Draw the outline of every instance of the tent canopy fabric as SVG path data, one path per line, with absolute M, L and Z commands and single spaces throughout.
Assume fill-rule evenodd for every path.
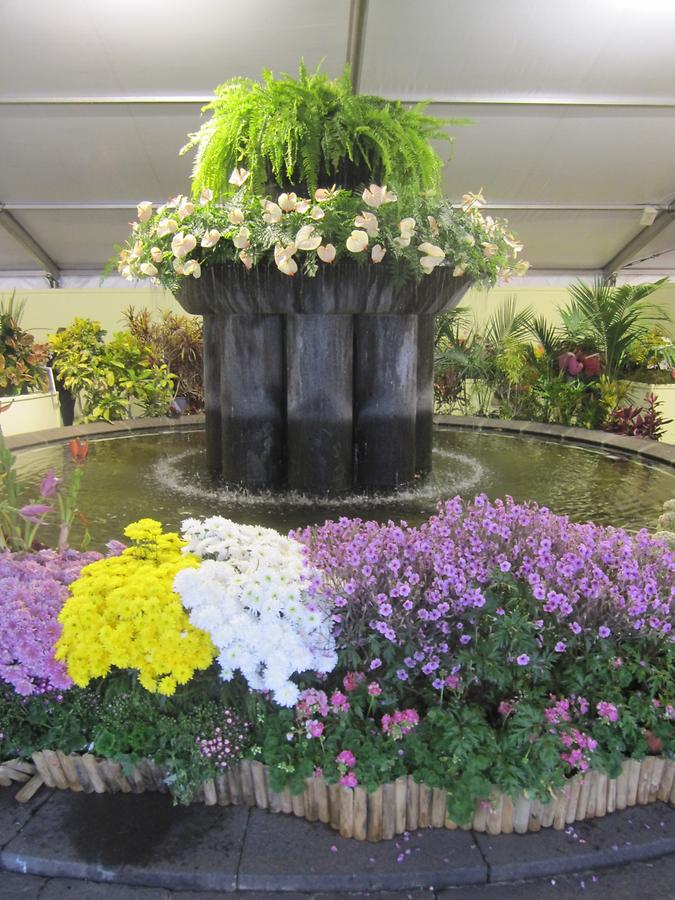
M 525 255 L 536 271 L 600 272 L 612 264 L 649 275 L 675 272 L 675 53 L 675 3 L 666 0 L 570 0 L 563 4 L 533 0 L 302 0 L 202 1 L 194 8 L 174 0 L 32 0 L 3 0 L 0 10 L 0 275 L 40 273 L 51 263 L 60 272 L 98 273 L 116 245 L 126 237 L 138 200 L 160 201 L 188 188 L 191 157 L 177 155 L 188 133 L 198 129 L 201 109 L 218 83 L 239 75 L 258 77 L 263 68 L 294 73 L 300 60 L 338 76 L 348 58 L 357 63 L 358 90 L 411 102 L 429 100 L 432 114 L 470 118 L 473 124 L 449 129 L 455 139 L 444 175 L 445 192 L 453 199 L 482 187 L 495 215 L 506 216 L 527 245 Z M 654 208 L 655 225 L 640 224 L 645 207 Z

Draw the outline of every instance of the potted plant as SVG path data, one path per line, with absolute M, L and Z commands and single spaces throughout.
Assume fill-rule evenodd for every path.
M 24 304 L 16 302 L 13 293 L 8 301 L 0 304 L 0 398 L 9 398 L 9 402 L 5 404 L 2 420 L 2 434 L 10 435 L 60 426 L 58 406 L 54 399 L 54 388 L 50 370 L 46 367 L 47 349 L 44 345 L 36 343 L 34 337 L 21 326 Z
M 528 264 L 516 260 L 522 246 L 502 222 L 481 215 L 482 194 L 466 194 L 459 209 L 440 196 L 441 161 L 428 140 L 443 136 L 444 122 L 382 98 L 353 95 L 347 74 L 337 81 L 300 69 L 299 78 L 263 76 L 262 84 L 242 78 L 221 86 L 208 110 L 214 113 L 185 148 L 196 147 L 192 199 L 179 195 L 155 210 L 148 200 L 138 205 L 138 221 L 119 258 L 119 272 L 131 279 L 146 277 L 171 289 L 187 311 L 204 315 L 206 411 L 210 466 L 228 481 L 255 488 L 283 485 L 306 492 L 341 492 L 353 488 L 394 488 L 430 469 L 433 392 L 433 315 L 456 304 L 470 284 L 524 273 Z

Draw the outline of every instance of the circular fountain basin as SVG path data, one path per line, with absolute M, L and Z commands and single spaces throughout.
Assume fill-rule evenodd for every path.
M 511 496 L 518 501 L 535 501 L 575 520 L 623 527 L 634 531 L 644 527 L 654 531 L 664 501 L 675 496 L 675 469 L 606 449 L 539 437 L 486 432 L 439 426 L 434 429 L 433 473 L 420 484 L 394 494 L 356 495 L 319 499 L 292 494 L 250 493 L 218 487 L 206 473 L 206 446 L 203 426 L 91 438 L 78 504 L 92 537 L 92 547 L 101 548 L 109 539 L 122 539 L 125 525 L 142 517 L 158 518 L 167 528 L 177 529 L 184 517 L 221 515 L 240 522 L 261 524 L 282 531 L 345 516 L 418 523 L 435 512 L 436 502 L 458 495 L 468 499 L 483 491 L 491 498 Z M 66 474 L 73 466 L 66 443 L 57 443 L 16 451 L 18 475 L 25 500 L 36 498 L 41 478 L 49 467 Z

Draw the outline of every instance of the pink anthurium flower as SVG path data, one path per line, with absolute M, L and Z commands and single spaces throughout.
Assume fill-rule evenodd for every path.
M 285 212 L 290 212 L 295 210 L 297 205 L 298 199 L 296 193 L 282 193 L 278 198 L 278 206 Z
M 201 275 L 201 268 L 200 263 L 196 260 L 192 259 L 184 263 L 183 270 L 183 274 L 186 276 L 192 275 L 197 280 Z
M 156 231 L 158 237 L 162 237 L 171 233 L 175 233 L 178 229 L 178 224 L 173 218 L 163 218 L 158 223 Z
M 330 189 L 326 188 L 320 188 L 315 191 L 314 198 L 318 203 L 325 202 L 333 197 L 336 191 L 336 185 L 334 184 Z
M 353 230 L 346 242 L 347 249 L 355 253 L 361 252 L 367 249 L 368 245 L 369 237 L 365 231 L 359 230 Z
M 173 262 L 173 268 L 176 274 L 183 275 L 183 260 L 179 258 L 175 258 Z
M 228 178 L 229 183 L 239 187 L 243 185 L 249 176 L 250 172 L 244 168 L 235 167 L 230 175 L 229 180 Z
M 246 227 L 242 227 L 234 237 L 233 242 L 234 246 L 239 249 L 248 249 L 250 245 L 250 230 Z
M 171 248 L 174 255 L 179 258 L 183 258 L 196 247 L 197 241 L 196 237 L 190 233 L 185 234 L 181 231 L 175 234 L 171 244 Z
M 336 254 L 336 250 L 335 246 L 329 243 L 328 245 L 318 247 L 316 252 L 320 259 L 325 263 L 329 264 L 334 261 Z
M 211 248 L 215 246 L 218 242 L 222 236 L 220 232 L 216 229 L 212 229 L 204 233 L 201 242 L 201 246 L 204 248 Z
M 245 250 L 241 250 L 239 254 L 239 258 L 248 271 L 252 268 L 253 264 L 253 260 L 250 254 Z
M 308 251 L 315 250 L 321 245 L 322 237 L 314 229 L 312 225 L 305 225 L 299 229 L 295 237 L 294 243 L 297 249 Z
M 311 209 L 309 213 L 310 217 L 315 220 L 319 220 L 324 218 L 325 214 L 324 210 L 318 205 L 314 205 Z
M 355 217 L 354 223 L 357 227 L 365 230 L 370 237 L 374 237 L 378 234 L 379 228 L 379 223 L 377 218 L 374 214 L 367 211 Z
M 264 208 L 263 219 L 267 224 L 275 224 L 281 221 L 283 213 L 281 208 L 278 204 L 268 200 L 263 203 Z
M 364 201 L 369 207 L 377 208 L 385 203 L 394 202 L 398 199 L 397 195 L 391 191 L 387 191 L 386 185 L 380 186 L 371 183 L 370 187 L 365 189 L 362 195 Z
M 244 212 L 239 208 L 236 207 L 231 209 L 228 213 L 228 220 L 231 224 L 236 225 L 242 225 L 245 220 Z
M 139 222 L 145 222 L 150 219 L 153 213 L 153 206 L 151 201 L 143 201 L 137 205 L 137 215 Z
M 295 209 L 296 212 L 301 213 L 307 212 L 311 205 L 311 201 L 306 199 L 302 199 L 297 202 Z
M 181 221 L 193 213 L 195 208 L 192 202 L 184 198 L 181 202 L 177 210 L 177 215 Z
M 386 250 L 379 244 L 377 244 L 372 247 L 371 254 L 371 258 L 373 263 L 380 263 L 386 254 Z
M 296 250 L 295 244 L 291 244 L 284 248 L 281 244 L 277 244 L 275 248 L 275 262 L 280 271 L 285 274 L 291 276 L 295 275 L 299 269 L 293 257 Z
M 442 263 L 445 257 L 445 252 L 439 247 L 427 242 L 425 242 L 418 246 L 418 251 L 427 254 L 420 259 L 420 264 L 425 274 L 431 274 L 435 267 Z
M 482 188 L 476 193 L 467 192 L 462 198 L 462 209 L 468 212 L 486 205 L 485 199 L 482 193 Z

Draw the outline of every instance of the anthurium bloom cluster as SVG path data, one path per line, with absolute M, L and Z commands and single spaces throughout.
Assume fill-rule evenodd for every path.
M 73 550 L 61 551 L 43 550 L 18 557 L 5 552 L 0 556 L 0 678 L 13 686 L 17 693 L 26 696 L 48 690 L 69 688 L 72 682 L 63 663 L 54 658 L 54 646 L 61 633 L 58 617 L 68 593 L 68 587 L 78 576 L 82 567 L 102 558 L 100 553 L 92 551 L 84 553 Z
M 71 586 L 71 595 L 65 603 L 59 617 L 63 631 L 56 647 L 56 660 L 66 664 L 69 677 L 79 686 L 85 686 L 93 679 L 106 676 L 113 668 L 135 670 L 141 685 L 148 691 L 169 695 L 174 693 L 177 685 L 187 683 L 196 671 L 208 668 L 215 654 L 209 635 L 191 625 L 179 597 L 172 590 L 173 581 L 179 571 L 200 565 L 197 556 L 181 553 L 183 543 L 176 533 L 163 534 L 161 524 L 151 519 L 144 519 L 127 527 L 124 534 L 136 543 L 116 557 L 100 560 L 85 567 L 80 576 Z
M 509 232 L 506 221 L 483 215 L 485 200 L 481 193 L 466 194 L 458 207 L 437 196 L 421 195 L 414 200 L 401 201 L 386 185 L 372 184 L 359 193 L 331 187 L 317 189 L 313 197 L 301 197 L 290 191 L 274 197 L 258 197 L 247 191 L 247 171 L 239 168 L 232 173 L 231 182 L 242 187 L 230 198 L 215 204 L 210 191 L 204 190 L 198 202 L 179 195 L 155 210 L 148 200 L 140 204 L 132 236 L 120 253 L 117 270 L 129 280 L 147 278 L 174 291 L 185 277 L 199 278 L 205 266 L 227 263 L 248 270 L 261 264 L 291 278 L 300 271 L 314 277 L 320 268 L 349 261 L 365 265 L 381 265 L 402 277 L 418 280 L 440 268 L 450 268 L 454 277 L 466 276 L 488 285 L 526 272 L 528 264 L 517 259 L 523 245 Z
M 281 706 L 293 706 L 300 692 L 292 677 L 306 671 L 329 673 L 337 663 L 330 611 L 322 597 L 309 592 L 310 581 L 300 545 L 270 529 L 237 524 L 221 517 L 213 517 L 203 520 L 188 519 L 183 523 L 184 553 L 204 560 L 199 567 L 186 567 L 176 575 L 174 586 L 189 614 L 191 624 L 207 633 L 217 649 L 221 678 L 230 681 L 237 669 L 241 672 L 252 690 L 271 692 L 274 702 Z

